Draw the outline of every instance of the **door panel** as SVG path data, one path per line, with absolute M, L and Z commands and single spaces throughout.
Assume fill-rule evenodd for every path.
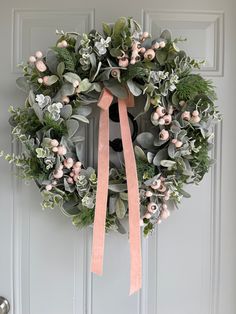
M 15 89 L 15 80 L 20 71 L 15 66 L 36 50 L 45 49 L 56 40 L 55 29 L 74 30 L 81 32 L 87 32 L 94 27 L 101 28 L 101 21 L 112 22 L 121 15 L 132 16 L 143 24 L 144 28 L 154 35 L 164 28 L 170 29 L 174 36 L 188 37 L 188 41 L 182 45 L 193 57 L 208 60 L 200 73 L 213 79 L 217 89 L 218 103 L 224 116 L 223 125 L 219 125 L 216 130 L 216 146 L 212 156 L 218 161 L 199 187 L 188 187 L 193 198 L 184 200 L 178 211 L 174 211 L 168 221 L 160 226 L 148 239 L 143 239 L 143 288 L 139 294 L 129 297 L 129 245 L 127 235 L 112 233 L 106 236 L 104 272 L 102 278 L 90 274 L 90 261 L 92 229 L 78 231 L 71 225 L 70 220 L 57 211 L 42 211 L 40 207 L 40 195 L 34 184 L 27 185 L 9 174 L 10 168 L 4 161 L 0 159 L 1 179 L 0 235 L 1 241 L 0 278 L 0 294 L 7 297 L 11 304 L 11 313 L 18 314 L 111 314 L 157 314 L 236 314 L 235 292 L 236 288 L 236 274 L 235 270 L 236 250 L 233 240 L 236 236 L 235 225 L 234 184 L 235 170 L 234 161 L 236 150 L 232 143 L 232 139 L 235 110 L 233 95 L 236 45 L 232 39 L 235 26 L 235 4 L 231 0 L 222 1 L 171 1 L 164 3 L 160 1 L 148 0 L 143 4 L 122 1 L 111 3 L 103 0 L 98 3 L 93 0 L 81 1 L 68 0 L 64 3 L 42 0 L 38 3 L 27 0 L 12 0 L 1 5 L 1 25 L 0 32 L 3 43 L 0 62 L 1 75 L 0 94 L 1 111 L 0 122 L 0 146 L 6 151 L 18 151 L 18 147 L 10 141 L 10 128 L 7 123 L 7 109 L 10 104 L 18 105 L 24 102 L 24 94 Z M 84 131 L 88 140 L 83 148 L 84 159 L 90 164 L 96 164 L 97 152 L 97 113 L 95 109 L 90 124 Z M 116 136 L 117 129 L 113 127 L 112 136 Z

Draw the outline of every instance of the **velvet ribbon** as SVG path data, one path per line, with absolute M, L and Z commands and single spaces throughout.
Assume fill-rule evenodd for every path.
M 130 255 L 130 295 L 136 292 L 141 288 L 142 276 L 141 246 L 140 231 L 140 218 L 139 195 L 139 191 L 136 164 L 132 141 L 127 111 L 127 107 L 134 107 L 134 97 L 129 91 L 127 99 L 118 99 L 118 106 L 120 122 L 121 136 L 123 147 L 127 184 L 128 196 L 129 220 Z M 95 216 L 94 221 L 92 254 L 91 271 L 102 276 L 103 268 L 104 244 L 105 240 L 105 229 L 108 195 L 109 173 L 109 108 L 113 99 L 113 95 L 105 88 L 104 88 L 99 99 L 98 104 L 100 108 L 100 115 L 98 135 L 98 174 L 96 198 Z

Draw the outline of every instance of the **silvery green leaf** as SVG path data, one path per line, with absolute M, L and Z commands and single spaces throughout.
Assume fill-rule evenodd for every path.
M 65 191 L 72 193 L 75 191 L 75 186 L 71 184 L 68 183 L 66 178 L 64 178 L 64 183 Z M 65 207 L 64 208 L 65 210 Z M 78 209 L 77 210 L 78 212 Z
M 63 75 L 63 76 L 68 82 L 73 84 L 75 81 L 81 82 L 81 78 L 75 73 L 71 72 L 68 72 Z
M 92 107 L 91 106 L 87 106 L 83 105 L 85 106 L 81 106 L 75 109 L 75 113 L 79 115 L 85 116 L 85 117 L 91 114 L 92 110 Z
M 60 62 L 57 67 L 57 73 L 59 77 L 63 77 L 62 76 L 65 70 L 65 63 L 64 62 Z
M 170 128 L 171 132 L 176 133 L 174 134 L 178 134 L 181 130 L 181 126 L 177 120 L 175 120 L 172 122 L 171 129 Z
M 69 104 L 64 106 L 63 107 L 60 112 L 60 116 L 64 119 L 66 120 L 69 119 L 72 114 L 72 106 Z
M 114 214 L 116 211 L 116 204 L 117 196 L 110 196 L 109 199 L 109 206 L 108 211 L 109 209 L 109 214 Z
M 179 101 L 176 91 L 172 96 L 172 103 L 177 106 L 179 106 Z
M 67 215 L 69 216 L 73 216 L 78 214 L 80 209 L 79 210 L 78 203 L 76 200 L 70 200 L 63 203 L 63 208 Z
M 79 92 L 85 92 L 89 90 L 92 85 L 91 81 L 90 83 L 89 81 L 86 77 L 85 79 L 83 79 L 80 83 L 78 87 Z
M 74 119 L 69 119 L 71 120 L 67 120 L 66 123 L 68 131 L 69 137 L 70 138 L 74 136 L 77 131 L 79 127 L 79 123 L 78 121 Z
M 156 58 L 160 65 L 164 65 L 166 61 L 168 53 L 166 50 L 160 49 L 162 50 L 157 50 L 156 54 Z
M 82 162 L 84 157 L 83 152 L 82 145 L 81 143 L 77 143 L 75 147 L 76 149 L 76 155 L 78 159 L 78 160 Z
M 171 169 L 176 163 L 175 161 L 169 160 L 161 160 L 160 164 L 162 165 L 160 166 L 166 167 Z
M 139 144 L 145 149 L 149 149 L 153 147 L 154 137 L 152 133 L 148 132 L 143 132 L 138 135 L 136 139 Z
M 53 50 L 48 50 L 46 56 L 46 63 L 51 73 L 52 73 L 56 74 L 57 72 L 57 67 L 59 63 L 57 55 Z
M 109 184 L 109 187 L 108 187 L 110 191 L 117 192 L 122 192 L 127 191 L 127 184 Z
M 138 146 L 137 145 L 134 147 L 134 151 L 137 158 L 139 158 L 144 161 L 147 161 L 147 159 L 146 155 L 142 149 Z
M 167 41 L 171 41 L 171 34 L 169 30 L 165 30 L 161 33 L 160 37 L 166 40 Z
M 111 79 L 109 80 L 104 82 L 105 87 L 115 96 L 122 99 L 127 98 L 128 94 L 126 89 L 125 86 L 124 86 L 116 80 L 115 79 Z
M 35 102 L 35 96 L 33 90 L 30 90 L 28 98 L 29 103 L 32 108 Z
M 161 161 L 167 159 L 168 157 L 167 149 L 165 148 L 163 149 L 162 149 L 159 151 L 158 152 L 155 156 L 153 160 L 153 164 L 156 166 L 160 166 L 161 165 Z
M 82 142 L 86 139 L 85 138 L 84 136 L 75 136 L 71 138 L 71 139 L 73 143 Z
M 24 92 L 29 93 L 30 90 L 29 83 L 28 83 L 26 78 L 24 77 L 20 77 L 16 79 L 16 84 L 18 88 Z
M 152 163 L 153 161 L 153 159 L 155 155 L 154 153 L 148 152 L 147 155 L 147 159 L 149 163 Z
M 116 214 L 119 219 L 123 219 L 126 213 L 126 210 L 124 202 L 121 200 L 122 199 L 118 197 L 116 200 Z
M 173 159 L 175 156 L 176 148 L 174 144 L 172 143 L 170 143 L 168 147 L 168 153 L 169 157 Z
M 54 75 L 50 75 L 52 76 L 49 76 L 47 81 L 47 85 L 50 86 L 54 84 L 59 80 L 58 76 Z
M 128 193 L 124 192 L 120 192 L 119 195 L 122 200 L 127 201 L 128 201 Z
M 37 105 L 39 104 L 34 103 L 33 106 L 34 111 L 40 122 L 43 123 L 43 112 L 39 106 Z
M 154 144 L 153 142 L 154 146 L 161 146 L 169 140 L 170 139 L 164 140 L 162 140 L 158 138 L 155 138 L 154 140 Z
M 76 114 L 78 115 L 73 115 L 72 114 L 71 119 L 75 119 L 79 121 L 81 121 L 85 123 L 89 123 L 89 120 L 85 117 L 82 115 L 80 115 Z
M 108 69 L 107 69 L 100 73 L 97 77 L 97 81 L 102 81 L 109 80 L 111 71 L 112 71 L 112 68 Z
M 115 222 L 118 228 L 117 231 L 122 234 L 126 234 L 127 232 L 123 225 L 121 223 L 119 219 L 115 219 L 117 220 Z
M 189 194 L 189 193 L 182 189 L 179 190 L 179 192 L 184 196 L 182 197 L 189 198 L 192 196 Z
M 179 140 L 182 141 L 183 141 L 184 137 L 187 135 L 187 131 L 185 130 L 181 130 L 178 135 Z
M 134 96 L 138 96 L 142 94 L 142 89 L 139 88 L 137 84 L 132 81 L 134 80 L 128 80 L 127 83 L 128 87 L 130 91 Z
M 94 81 L 98 74 L 100 70 L 102 63 L 103 62 L 99 61 L 96 72 L 91 76 L 91 81 Z

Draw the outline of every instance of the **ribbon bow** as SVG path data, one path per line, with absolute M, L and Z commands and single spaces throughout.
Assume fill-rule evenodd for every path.
M 134 99 L 132 94 L 128 92 L 128 97 L 125 99 L 118 99 L 118 106 L 122 141 L 127 181 L 129 218 L 130 255 L 130 295 L 138 291 L 141 287 L 141 280 L 142 274 L 141 269 L 142 265 L 141 258 L 140 221 L 139 194 L 138 182 L 136 164 L 128 118 L 127 107 L 134 107 Z M 101 108 L 100 113 L 99 127 L 98 146 L 98 179 L 96 197 L 96 203 L 94 223 L 93 236 L 92 256 L 91 271 L 102 276 L 103 268 L 104 242 L 105 240 L 105 227 L 108 195 L 109 173 L 109 108 L 113 99 L 113 95 L 104 87 L 98 102 L 98 106 Z

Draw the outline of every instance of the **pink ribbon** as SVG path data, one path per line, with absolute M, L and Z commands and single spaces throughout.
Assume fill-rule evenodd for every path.
M 127 107 L 134 107 L 134 99 L 132 94 L 128 93 L 127 99 L 118 99 L 118 104 L 120 123 L 122 141 L 126 173 L 128 196 L 129 220 L 130 252 L 130 295 L 136 292 L 141 288 L 142 276 L 141 246 L 140 231 L 140 224 L 139 191 L 136 164 L 128 118 Z M 100 113 L 99 127 L 98 150 L 98 178 L 96 198 L 96 203 L 93 234 L 92 258 L 91 271 L 102 276 L 103 268 L 104 245 L 105 237 L 105 229 L 107 205 L 109 177 L 109 108 L 113 100 L 113 96 L 108 90 L 104 88 L 98 102 L 98 106 L 101 108 Z

